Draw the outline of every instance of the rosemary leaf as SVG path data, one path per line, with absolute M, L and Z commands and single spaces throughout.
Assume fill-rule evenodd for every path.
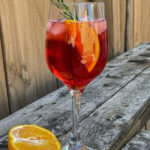
M 64 11 L 63 14 L 66 14 L 64 15 L 69 16 L 72 20 L 75 19 L 71 17 L 73 16 L 68 13 Z
M 65 18 L 69 20 L 71 18 L 69 17 L 63 13 L 61 12 L 58 13 L 63 16 Z
M 77 12 L 76 11 L 76 7 L 74 3 L 74 7 L 75 15 L 73 15 L 73 14 L 69 8 L 64 2 L 63 4 L 63 0 L 50 0 L 59 10 L 60 8 L 60 10 L 59 14 L 66 18 L 66 19 L 77 20 L 78 20 Z M 74 1 L 75 3 L 75 0 Z

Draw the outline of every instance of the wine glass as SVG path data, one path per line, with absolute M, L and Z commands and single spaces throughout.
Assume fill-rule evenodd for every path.
M 46 61 L 51 72 L 59 79 L 64 83 L 70 92 L 72 97 L 73 119 L 73 123 L 72 132 L 69 143 L 62 149 L 65 150 L 93 150 L 93 148 L 88 147 L 83 144 L 80 137 L 79 124 L 80 99 L 81 95 L 85 88 L 88 84 L 90 82 L 103 71 L 107 61 L 108 48 L 107 27 L 105 16 L 104 3 L 100 2 L 64 2 L 56 1 L 52 0 L 50 10 L 46 36 Z

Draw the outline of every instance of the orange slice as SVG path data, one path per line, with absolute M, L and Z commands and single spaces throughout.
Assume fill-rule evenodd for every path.
M 73 45 L 71 46 L 76 47 L 77 50 L 81 57 L 81 63 L 85 65 L 85 66 L 89 73 L 90 73 L 95 66 L 98 60 L 100 53 L 100 43 L 98 37 L 98 35 L 93 25 L 93 27 L 90 26 L 90 22 L 81 22 L 69 20 L 66 20 L 65 23 L 70 39 L 69 42 Z
M 14 127 L 9 131 L 8 140 L 9 150 L 61 150 L 61 146 L 60 143 L 54 134 L 50 131 L 39 126 L 33 125 L 21 125 Z

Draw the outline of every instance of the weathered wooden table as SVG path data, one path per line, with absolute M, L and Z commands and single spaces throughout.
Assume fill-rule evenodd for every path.
M 81 100 L 81 113 L 80 117 L 81 133 L 82 137 L 87 144 L 94 147 L 98 150 L 116 150 L 120 149 L 125 150 L 150 150 L 150 131 L 140 131 L 150 117 L 150 43 L 143 43 L 137 47 L 118 57 L 108 63 L 103 73 L 92 82 L 86 89 Z M 42 98 L 28 106 L 4 119 L 0 121 L 0 150 L 7 150 L 7 135 L 10 128 L 19 124 L 35 124 L 40 125 L 53 131 L 64 146 L 70 133 L 71 129 L 72 116 L 71 103 L 71 97 L 64 86 L 56 91 Z M 135 134 L 136 136 L 132 138 Z

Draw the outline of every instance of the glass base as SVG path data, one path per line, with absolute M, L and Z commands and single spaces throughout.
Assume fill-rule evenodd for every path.
M 64 150 L 94 150 L 94 149 L 85 145 L 83 145 L 79 147 L 74 147 L 68 144 L 67 144 L 61 149 Z

